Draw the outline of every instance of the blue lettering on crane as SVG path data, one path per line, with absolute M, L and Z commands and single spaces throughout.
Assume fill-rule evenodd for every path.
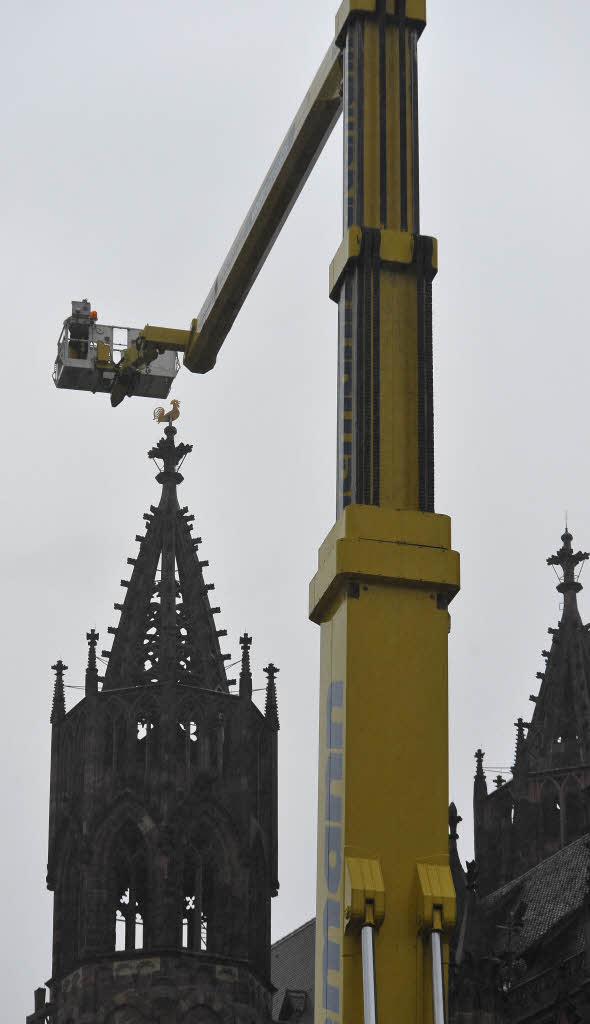
M 342 798 L 332 792 L 332 784 L 343 779 L 343 758 L 344 736 L 343 723 L 335 720 L 333 714 L 335 708 L 342 708 L 344 704 L 344 684 L 340 681 L 331 683 L 327 694 L 326 717 L 326 742 L 325 787 L 326 791 L 324 814 L 324 879 L 330 896 L 326 897 L 322 911 L 322 1008 L 332 1014 L 340 1014 L 340 987 L 329 983 L 328 972 L 333 972 L 340 975 L 341 967 L 341 943 L 329 938 L 329 928 L 340 929 L 341 913 L 341 900 L 332 897 L 339 891 L 342 878 L 342 829 L 343 811 Z M 330 1017 L 325 1024 L 336 1024 Z

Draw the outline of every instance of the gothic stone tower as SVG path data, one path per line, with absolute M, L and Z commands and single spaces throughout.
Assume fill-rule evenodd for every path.
M 578 608 L 579 568 L 589 555 L 572 549 L 572 535 L 565 529 L 560 550 L 546 561 L 556 569 L 563 603 L 558 628 L 550 628 L 551 646 L 542 652 L 546 662 L 538 694 L 530 696 L 535 708 L 530 723 L 518 719 L 515 762 L 510 780 L 497 776 L 494 789 L 488 793 L 482 750 L 478 750 L 474 792 L 475 860 L 464 873 L 457 851 L 459 815 L 451 804 L 450 859 L 458 900 L 458 919 L 451 950 L 450 981 L 450 1024 L 586 1024 L 590 1018 L 590 627 L 582 622 Z
M 161 501 L 145 515 L 146 526 L 129 581 L 122 581 L 126 594 L 114 636 L 101 689 L 97 667 L 97 633 L 88 633 L 89 653 L 84 699 L 66 714 L 63 663 L 57 661 L 53 704 L 49 836 L 48 886 L 54 893 L 53 963 L 49 1003 L 42 988 L 35 993 L 35 1011 L 26 1021 L 51 1021 L 59 1024 L 265 1024 L 271 1019 L 270 948 L 270 898 L 277 893 L 277 708 L 274 665 L 269 665 L 265 716 L 253 704 L 249 652 L 251 638 L 243 635 L 239 694 L 231 695 L 218 639 L 226 633 L 216 629 L 209 593 L 197 552 L 201 539 L 191 537 L 193 516 L 178 503 L 179 466 L 192 447 L 176 443 L 172 425 L 148 456 L 160 467 Z
M 518 719 L 513 779 L 506 783 L 499 777 L 494 791 L 488 793 L 483 767 L 483 753 L 478 750 L 474 793 L 475 851 L 479 872 L 479 892 L 485 895 L 520 875 L 590 830 L 590 627 L 582 623 L 576 597 L 582 587 L 576 576 L 577 568 L 589 555 L 572 551 L 572 535 L 566 530 L 562 537 L 562 548 L 547 560 L 558 572 L 560 579 L 557 589 L 563 596 L 562 616 L 557 628 L 550 628 L 551 646 L 542 652 L 546 662 L 545 671 L 536 673 L 541 682 L 538 695 L 530 695 L 535 709 L 530 724 Z

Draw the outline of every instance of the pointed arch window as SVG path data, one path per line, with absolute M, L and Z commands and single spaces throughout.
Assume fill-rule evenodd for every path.
M 543 786 L 541 797 L 542 807 L 542 823 L 544 839 L 551 841 L 559 841 L 561 833 L 561 809 L 558 791 L 555 785 L 551 782 L 546 782 Z
M 105 770 L 113 773 L 113 777 L 122 781 L 125 775 L 128 726 L 126 715 L 123 710 L 115 708 L 109 710 L 105 718 L 104 733 L 104 764 Z
M 200 730 L 198 720 L 194 709 L 186 708 L 182 712 L 178 724 L 178 737 L 177 741 L 179 758 L 184 768 L 185 773 L 188 780 L 198 770 L 200 757 Z
M 574 778 L 570 777 L 567 781 L 564 790 L 565 836 L 568 843 L 580 838 L 586 832 L 585 817 L 585 812 L 583 800 L 579 785 Z
M 135 825 L 127 823 L 119 834 L 112 853 L 114 886 L 113 887 L 114 900 L 113 913 L 114 918 L 115 950 L 134 950 L 146 948 L 146 922 L 148 884 L 147 873 L 147 861 L 145 845 L 140 833 Z
M 135 716 L 135 761 L 138 769 L 148 775 L 151 768 L 157 762 L 159 735 L 159 711 L 155 701 L 150 701 L 141 705 Z
M 186 851 L 184 864 L 182 906 L 182 944 L 183 948 L 197 952 L 209 949 L 209 906 L 211 891 L 211 874 L 206 857 L 200 852 L 191 847 Z
M 260 839 L 258 838 L 252 851 L 249 887 L 250 945 L 252 959 L 263 972 L 266 968 L 267 949 L 269 940 L 269 901 L 267 887 L 267 877 L 265 856 Z
M 62 966 L 68 968 L 76 961 L 79 955 L 80 927 L 80 889 L 81 883 L 79 863 L 74 852 L 70 850 L 65 863 L 62 876 L 59 908 Z
M 59 778 L 59 793 L 62 798 L 71 794 L 73 747 L 72 739 L 68 728 L 67 727 L 62 730 L 61 746 L 59 754 L 59 768 L 58 772 Z

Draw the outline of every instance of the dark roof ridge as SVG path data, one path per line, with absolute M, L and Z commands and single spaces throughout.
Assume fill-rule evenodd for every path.
M 576 846 L 585 845 L 590 847 L 590 833 L 587 833 L 563 847 L 550 856 L 545 858 L 521 875 L 513 879 L 500 888 L 496 889 L 483 898 L 482 904 L 484 904 L 492 899 L 499 898 L 508 893 L 509 890 L 523 884 L 526 879 L 536 873 L 538 874 L 540 868 L 543 868 L 557 858 L 562 856 Z
M 271 945 L 271 949 L 275 949 L 278 945 L 279 946 L 283 943 L 302 931 L 310 925 L 315 923 L 316 918 L 314 916 L 303 924 L 299 926 L 276 941 Z

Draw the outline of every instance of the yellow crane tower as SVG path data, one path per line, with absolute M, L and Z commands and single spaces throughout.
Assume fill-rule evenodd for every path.
M 128 331 L 119 360 L 115 359 L 114 328 L 99 324 L 87 301 L 75 303 L 60 337 L 54 377 L 57 386 L 109 392 L 114 406 L 129 394 L 166 395 L 176 372 L 178 352 L 191 372 L 209 372 L 243 302 L 341 112 L 344 120 L 344 239 L 330 267 L 330 296 L 339 306 L 337 521 L 319 550 L 318 569 L 310 587 L 310 617 L 321 626 L 321 693 L 316 950 L 316 1024 L 371 1024 L 378 1020 L 408 1024 L 444 1024 L 448 939 L 455 920 L 455 900 L 447 853 L 448 760 L 447 697 L 448 604 L 459 589 L 459 560 L 451 545 L 449 517 L 434 513 L 431 291 L 437 267 L 437 241 L 420 233 L 419 200 L 417 44 L 426 22 L 425 0 L 344 0 L 337 14 L 335 37 L 201 310 L 187 332 L 150 326 Z

